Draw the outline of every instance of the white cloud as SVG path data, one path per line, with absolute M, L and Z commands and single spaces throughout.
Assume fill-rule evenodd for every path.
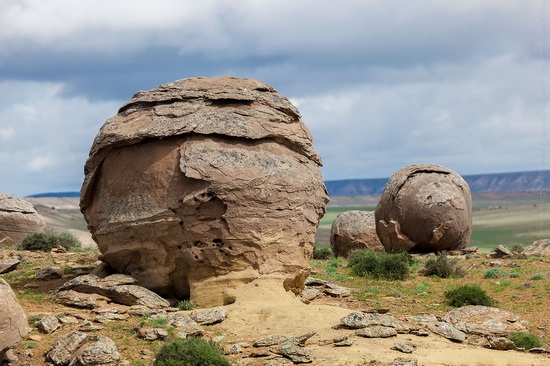
M 36 172 L 41 171 L 47 168 L 49 168 L 55 165 L 56 164 L 56 160 L 51 157 L 45 156 L 40 156 L 33 158 L 27 163 L 27 167 L 29 171 Z
M 0 141 L 6 141 L 13 138 L 16 134 L 16 133 L 14 129 L 10 127 L 11 128 L 0 128 Z

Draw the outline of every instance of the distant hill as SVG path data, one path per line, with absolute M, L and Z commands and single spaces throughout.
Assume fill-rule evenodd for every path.
M 510 192 L 533 192 L 542 190 L 546 191 L 550 191 L 550 169 L 542 172 L 537 171 L 508 173 L 484 174 L 463 176 L 473 193 L 480 193 L 491 192 L 495 193 Z M 333 197 L 338 196 L 355 196 L 378 195 L 382 194 L 384 188 L 389 178 L 380 178 L 376 179 L 359 179 L 343 180 L 325 181 L 329 196 Z
M 550 170 L 546 170 L 541 172 L 537 171 L 509 173 L 502 173 L 471 175 L 463 176 L 469 185 L 472 193 L 480 193 L 491 192 L 495 193 L 512 192 L 523 192 L 550 191 Z M 378 178 L 374 179 L 356 179 L 325 181 L 329 196 L 359 196 L 380 195 L 382 192 L 389 178 Z M 26 197 L 33 198 L 54 198 L 79 197 L 79 192 L 50 192 L 36 194 Z
M 29 198 L 58 198 L 75 197 L 79 197 L 81 193 L 77 192 L 49 192 L 45 193 L 40 193 L 28 196 L 25 197 Z

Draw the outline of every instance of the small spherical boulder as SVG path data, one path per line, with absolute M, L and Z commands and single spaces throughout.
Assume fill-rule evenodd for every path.
M 32 204 L 22 199 L 16 197 L 11 194 L 0 194 L 0 242 L 3 241 L 19 243 L 28 235 L 33 233 L 46 231 L 46 224 L 42 217 L 37 212 Z
M 472 227 L 472 202 L 471 193 L 468 185 L 464 179 L 454 171 L 438 165 L 419 164 L 405 167 L 396 172 L 388 181 L 375 212 L 376 230 L 381 241 L 387 251 L 434 252 L 450 250 L 459 250 L 464 248 L 469 244 Z
M 381 243 L 376 232 L 374 214 L 374 212 L 352 210 L 338 214 L 333 222 L 331 229 L 330 244 L 332 251 L 336 256 L 348 257 L 351 251 L 368 248 L 374 251 L 382 252 L 386 250 Z
M 164 84 L 153 90 L 139 92 L 103 125 L 94 142 L 85 169 L 85 179 L 81 192 L 81 209 L 102 254 L 101 259 L 117 271 L 134 277 L 139 284 L 160 294 L 190 299 L 198 306 L 224 305 L 236 301 L 235 288 L 258 279 L 277 279 L 286 290 L 300 291 L 309 272 L 308 261 L 312 254 L 316 230 L 328 199 L 320 170 L 321 159 L 313 147 L 311 136 L 295 107 L 269 85 L 252 79 L 222 78 L 191 78 Z

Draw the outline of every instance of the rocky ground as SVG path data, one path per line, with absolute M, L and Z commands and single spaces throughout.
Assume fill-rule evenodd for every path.
M 508 310 L 518 317 L 504 322 L 526 327 L 529 332 L 539 335 L 548 345 L 550 340 L 548 300 L 550 293 L 550 260 L 534 258 L 492 260 L 481 256 L 464 259 L 464 267 L 469 270 L 466 278 L 445 280 L 415 274 L 409 280 L 393 282 L 369 280 L 351 277 L 344 260 L 312 261 L 313 275 L 330 282 L 313 281 L 302 299 L 284 292 L 279 285 L 268 280 L 252 282 L 240 288 L 236 303 L 206 313 L 221 317 L 213 321 L 204 320 L 200 309 L 183 311 L 163 304 L 154 305 L 155 310 L 137 305 L 115 303 L 111 290 L 98 295 L 82 295 L 69 306 L 60 303 L 71 303 L 56 296 L 56 291 L 70 280 L 89 273 L 97 264 L 98 252 L 91 251 L 76 253 L 39 253 L 0 249 L 0 262 L 19 261 L 15 269 L 0 275 L 12 286 L 29 319 L 32 329 L 13 352 L 18 365 L 45 365 L 45 357 L 57 340 L 70 333 L 73 338 L 79 336 L 95 342 L 100 335 L 111 339 L 123 365 L 149 365 L 155 354 L 166 341 L 184 333 L 200 335 L 220 342 L 231 360 L 243 365 L 282 365 L 308 361 L 315 365 L 387 365 L 399 358 L 417 360 L 419 365 L 548 365 L 550 360 L 549 354 L 532 354 L 515 350 L 499 351 L 490 348 L 488 338 L 473 334 L 453 335 L 454 341 L 436 334 L 450 308 L 443 304 L 442 295 L 445 289 L 461 283 L 480 283 L 497 302 L 499 308 Z M 486 280 L 483 274 L 492 267 L 510 275 Z M 371 327 L 355 326 L 353 322 L 366 320 L 376 318 Z M 367 332 L 388 332 L 387 337 L 368 338 Z M 79 290 L 74 280 L 64 288 Z M 119 288 L 125 288 L 124 278 L 117 278 Z M 59 268 L 49 272 L 42 271 L 47 267 Z M 115 282 L 104 285 L 113 290 Z M 489 328 L 486 322 L 481 328 Z

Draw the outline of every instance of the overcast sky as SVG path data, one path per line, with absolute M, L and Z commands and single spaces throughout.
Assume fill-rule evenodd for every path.
M 23 196 L 41 192 L 79 190 L 83 179 L 83 166 L 93 139 L 102 124 L 138 91 L 154 88 L 163 83 L 193 76 L 234 76 L 254 78 L 268 83 L 296 104 L 312 133 L 315 147 L 324 159 L 324 180 L 389 177 L 399 168 L 414 163 L 437 163 L 448 167 L 463 175 L 548 169 L 547 157 L 550 146 L 545 118 L 546 100 L 541 103 L 541 89 L 546 90 L 541 75 L 541 25 L 547 26 L 550 7 L 544 0 L 379 1 L 359 0 L 203 0 L 165 0 L 147 1 L 125 0 L 0 0 L 0 191 Z

